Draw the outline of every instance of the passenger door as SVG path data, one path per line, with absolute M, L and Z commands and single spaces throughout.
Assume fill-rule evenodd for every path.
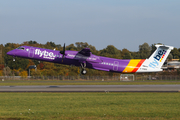
M 34 48 L 30 48 L 29 50 L 28 57 L 33 58 L 34 56 Z
M 118 61 L 114 61 L 113 69 L 114 71 L 118 71 L 119 62 Z

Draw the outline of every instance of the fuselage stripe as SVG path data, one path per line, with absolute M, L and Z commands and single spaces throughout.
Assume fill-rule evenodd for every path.
M 142 59 L 133 70 L 132 73 L 135 73 L 143 63 L 145 60 L 146 59 Z
M 131 73 L 133 70 L 138 64 L 141 60 L 142 59 L 136 59 L 138 60 L 134 59 L 131 59 L 126 67 L 123 71 L 123 73 Z

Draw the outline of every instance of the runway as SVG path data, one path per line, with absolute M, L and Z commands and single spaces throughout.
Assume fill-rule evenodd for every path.
M 43 86 L 0 86 L 0 92 L 180 92 L 180 85 L 50 85 L 51 86 L 47 85 Z

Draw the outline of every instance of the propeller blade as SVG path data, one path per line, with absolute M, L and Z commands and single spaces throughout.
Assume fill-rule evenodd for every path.
M 64 42 L 63 51 L 60 51 L 61 54 L 63 54 L 62 61 L 62 63 L 64 58 L 65 52 L 65 44 Z

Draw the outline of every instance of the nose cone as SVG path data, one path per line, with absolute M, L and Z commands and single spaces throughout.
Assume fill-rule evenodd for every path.
M 14 51 L 12 50 L 8 52 L 7 51 L 7 55 L 14 56 Z

